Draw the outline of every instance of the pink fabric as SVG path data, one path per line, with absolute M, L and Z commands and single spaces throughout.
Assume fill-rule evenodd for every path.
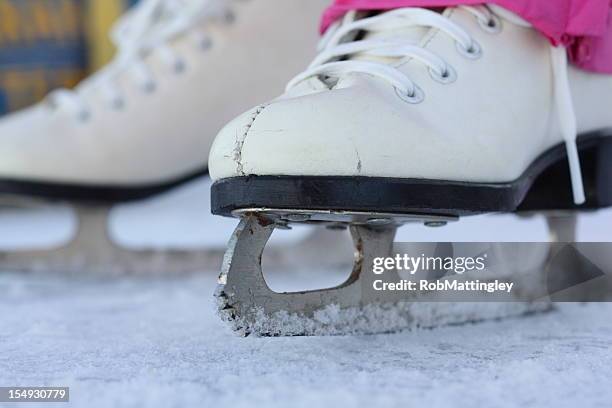
M 520 15 L 551 40 L 555 44 L 565 44 L 568 48 L 570 57 L 575 64 L 586 70 L 603 73 L 612 73 L 612 0 L 490 0 L 486 2 L 499 5 Z M 323 17 L 321 30 L 325 31 L 331 23 L 345 14 L 348 10 L 383 10 L 404 7 L 439 7 L 446 6 L 484 4 L 484 0 L 335 0 L 333 4 L 327 9 Z

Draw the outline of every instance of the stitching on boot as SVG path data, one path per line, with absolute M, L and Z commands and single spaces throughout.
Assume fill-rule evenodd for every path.
M 249 132 L 254 124 L 258 116 L 263 112 L 267 105 L 260 105 L 253 113 L 250 121 L 246 125 L 242 134 L 237 133 L 236 138 L 234 149 L 234 153 L 233 158 L 236 163 L 236 170 L 238 175 L 244 176 L 245 174 L 242 161 L 242 149 Z

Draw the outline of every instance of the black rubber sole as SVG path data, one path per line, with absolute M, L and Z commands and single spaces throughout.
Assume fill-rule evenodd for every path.
M 580 136 L 579 143 L 587 200 L 585 204 L 576 207 L 573 200 L 565 146 L 561 144 L 552 148 L 540 156 L 517 180 L 506 183 L 472 183 L 456 181 L 367 177 L 285 176 L 250 176 L 231 178 L 218 181 L 213 184 L 211 195 L 213 214 L 231 216 L 233 211 L 255 208 L 349 211 L 406 214 L 450 215 L 457 216 L 497 212 L 593 209 L 612 206 L 612 137 L 605 137 L 602 132 Z
M 100 203 L 107 204 L 120 203 L 141 200 L 163 193 L 201 177 L 208 175 L 208 168 L 203 168 L 185 176 L 157 184 L 115 186 L 70 184 L 64 183 L 53 183 L 32 181 L 0 179 L 0 195 L 9 195 L 29 197 L 51 201 L 67 201 L 81 203 Z

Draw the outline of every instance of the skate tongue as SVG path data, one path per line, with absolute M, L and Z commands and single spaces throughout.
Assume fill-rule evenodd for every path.
M 346 14 L 342 20 L 334 23 L 324 35 L 319 46 L 319 53 L 308 69 L 291 80 L 287 86 L 288 91 L 305 80 L 316 76 L 330 89 L 351 83 L 358 78 L 345 74 L 358 73 L 372 74 L 388 80 L 410 96 L 415 92 L 414 84 L 397 74 L 395 67 L 388 67 L 410 56 L 421 59 L 439 71 L 443 69 L 441 59 L 424 49 L 427 44 L 427 39 L 439 30 L 449 30 L 449 19 L 453 8 L 444 9 L 442 18 L 438 12 L 421 8 L 402 8 L 377 14 L 352 11 Z M 465 37 L 469 35 L 462 32 L 462 43 L 466 47 L 470 46 Z
M 361 38 L 361 40 L 376 40 L 380 41 L 389 40 L 395 42 L 404 42 L 408 45 L 419 45 L 432 30 L 430 27 L 422 26 L 396 27 L 394 28 L 387 28 L 379 30 L 367 31 Z M 387 63 L 392 63 L 395 59 L 375 56 L 367 53 L 353 55 L 350 59 L 352 60 L 369 61 Z M 438 8 L 430 10 L 446 15 L 450 8 Z M 366 17 L 369 15 L 359 15 L 358 13 L 352 21 Z M 391 12 L 382 12 L 376 15 L 383 15 Z
M 389 39 L 406 41 L 407 43 L 416 44 L 429 32 L 429 27 L 414 26 L 412 27 L 406 27 L 386 29 L 375 31 L 369 31 L 363 36 L 362 40 L 384 40 Z M 387 13 L 380 13 L 376 15 L 383 15 Z

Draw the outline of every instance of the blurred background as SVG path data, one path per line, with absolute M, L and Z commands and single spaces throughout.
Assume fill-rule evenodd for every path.
M 109 37 L 109 31 L 118 17 L 138 0 L 0 0 L 0 115 L 26 107 L 40 100 L 50 91 L 59 87 L 71 87 L 111 59 L 115 51 Z M 224 245 L 235 224 L 235 220 L 210 216 L 208 191 L 211 183 L 207 180 L 199 180 L 153 200 L 121 206 L 114 211 L 111 228 L 122 243 L 131 246 L 159 246 L 198 247 L 203 244 Z M 518 218 L 512 215 L 471 217 L 447 228 L 433 229 L 415 225 L 401 229 L 399 239 L 409 241 L 540 241 L 548 239 L 544 217 Z M 34 243 L 41 245 L 66 240 L 74 229 L 75 221 L 68 209 L 52 207 L 38 219 L 31 220 L 31 214 L 18 215 L 10 211 L 0 213 L 0 248 L 28 246 Z M 578 239 L 582 241 L 607 241 L 611 239 L 612 209 L 581 217 Z
M 0 0 L 0 115 L 28 106 L 42 99 L 50 90 L 61 87 L 72 87 L 88 74 L 102 65 L 112 57 L 114 50 L 107 34 L 115 19 L 138 0 Z

